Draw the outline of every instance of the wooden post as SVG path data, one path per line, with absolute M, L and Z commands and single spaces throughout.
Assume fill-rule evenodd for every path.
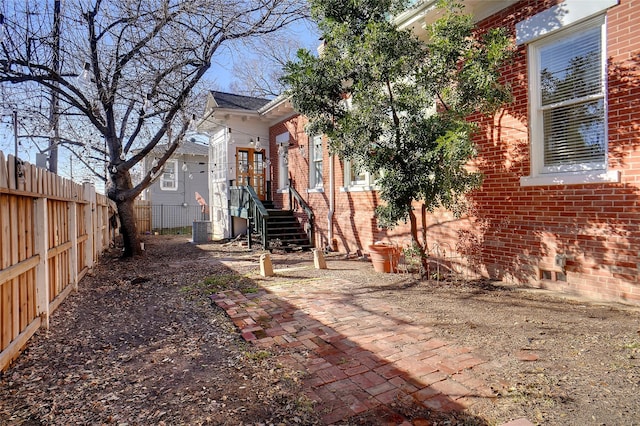
M 109 220 L 109 201 L 105 196 L 104 200 L 106 204 L 101 206 L 100 210 L 101 214 L 101 243 L 99 247 L 99 253 L 102 253 L 105 248 L 109 246 L 109 225 L 110 227 Z
M 327 269 L 327 265 L 322 250 L 318 249 L 313 249 L 314 265 L 315 269 Z
M 68 202 L 67 204 L 69 212 L 69 222 L 68 226 L 69 234 L 68 238 L 71 244 L 69 263 L 71 284 L 73 285 L 73 290 L 77 292 L 78 290 L 78 248 L 77 215 L 77 202 Z
M 98 202 L 97 198 L 94 190 L 93 192 L 94 216 L 94 220 L 95 246 L 95 253 L 96 259 L 99 254 L 104 244 L 103 239 L 103 227 L 104 225 L 103 220 L 103 216 L 102 212 L 103 208 Z
M 273 268 L 269 253 L 265 253 L 260 256 L 260 275 L 266 277 L 273 276 L 274 274 Z
M 94 253 L 94 236 L 95 232 L 94 219 L 95 193 L 93 186 L 89 183 L 83 183 L 83 198 L 86 203 L 84 206 L 85 212 L 84 216 L 85 222 L 85 229 L 88 237 L 85 244 L 85 253 L 86 265 L 89 269 L 93 268 L 95 258 Z
M 34 235 L 35 239 L 35 252 L 39 257 L 39 262 L 36 268 L 36 291 L 37 313 L 41 317 L 42 325 L 45 329 L 49 327 L 49 282 L 48 259 L 48 231 L 47 202 L 47 198 L 38 198 L 34 200 L 35 231 Z

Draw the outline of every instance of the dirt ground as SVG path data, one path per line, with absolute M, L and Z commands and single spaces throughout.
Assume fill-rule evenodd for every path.
M 252 278 L 258 270 L 258 254 L 235 244 L 192 245 L 185 237 L 146 237 L 146 255 L 132 260 L 119 260 L 117 250 L 108 253 L 80 285 L 79 293 L 71 295 L 52 316 L 50 329 L 38 331 L 18 360 L 0 378 L 0 425 L 136 424 L 295 425 L 320 425 L 313 403 L 302 394 L 305 373 L 281 364 L 284 352 L 257 350 L 243 341 L 225 313 L 209 301 L 209 294 L 228 287 L 253 292 L 259 284 Z M 366 297 L 379 298 L 402 307 L 407 312 L 429 313 L 431 328 L 441 337 L 472 348 L 488 361 L 479 372 L 496 391 L 496 398 L 473 406 L 470 410 L 491 426 L 522 417 L 541 425 L 640 425 L 640 309 L 571 299 L 548 293 L 501 286 L 484 281 L 417 281 L 409 274 L 375 274 L 370 263 L 329 254 L 327 276 L 339 276 L 367 288 Z M 272 254 L 274 265 L 312 265 L 311 253 Z M 292 268 L 292 280 L 319 273 L 312 268 Z M 466 424 L 454 416 L 435 419 L 431 424 Z M 369 415 L 367 424 L 377 424 Z M 355 420 L 343 424 L 364 424 Z

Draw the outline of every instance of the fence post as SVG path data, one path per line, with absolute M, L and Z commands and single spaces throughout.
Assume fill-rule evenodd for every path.
M 73 290 L 77 292 L 78 288 L 78 246 L 77 223 L 77 202 L 68 202 L 67 207 L 69 211 L 69 240 L 71 243 L 70 257 L 69 261 L 70 263 L 69 267 L 70 267 L 71 282 L 73 286 Z M 77 192 L 75 196 L 77 199 Z
M 92 191 L 92 199 L 94 203 L 94 208 L 95 220 L 94 224 L 95 240 L 95 252 L 96 258 L 101 251 L 104 246 L 104 242 L 103 227 L 104 225 L 103 220 L 102 205 L 99 204 L 96 196 L 95 195 L 95 191 Z
M 35 244 L 35 251 L 39 256 L 39 262 L 36 268 L 36 294 L 37 314 L 41 317 L 42 325 L 45 329 L 49 327 L 49 281 L 48 258 L 48 229 L 47 206 L 47 199 L 43 197 L 34 200 L 34 222 L 35 230 L 34 234 Z
M 85 221 L 85 227 L 88 237 L 85 246 L 85 257 L 87 266 L 89 269 L 93 268 L 95 258 L 94 241 L 95 229 L 93 217 L 94 213 L 95 195 L 95 191 L 93 187 L 90 183 L 83 183 L 83 198 L 86 204 L 84 204 L 85 214 L 84 213 Z

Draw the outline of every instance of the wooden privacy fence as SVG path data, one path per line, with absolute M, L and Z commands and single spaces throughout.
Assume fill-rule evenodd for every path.
M 72 290 L 77 290 L 78 282 L 93 265 L 99 255 L 109 244 L 109 200 L 103 195 L 97 194 L 92 184 L 77 184 L 47 171 L 16 159 L 11 155 L 5 160 L 4 154 L 0 151 L 0 370 L 4 370 L 19 353 L 31 336 L 41 327 L 48 327 L 50 315 Z
M 147 200 L 136 199 L 134 205 L 134 209 L 136 220 L 137 229 L 139 233 L 143 234 L 152 232 L 152 217 L 151 202 Z

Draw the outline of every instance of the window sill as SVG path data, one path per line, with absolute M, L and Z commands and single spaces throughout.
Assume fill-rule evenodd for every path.
M 307 188 L 307 193 L 324 193 L 324 188 L 309 188 L 308 190 Z
M 360 186 L 356 186 L 340 187 L 340 192 L 361 192 L 374 191 L 378 190 L 378 188 L 374 186 L 367 186 L 364 185 Z
M 575 185 L 607 183 L 619 183 L 621 179 L 621 175 L 620 171 L 612 170 L 607 171 L 592 171 L 586 172 L 549 174 L 533 176 L 525 176 L 520 178 L 520 186 L 526 187 L 531 186 Z

